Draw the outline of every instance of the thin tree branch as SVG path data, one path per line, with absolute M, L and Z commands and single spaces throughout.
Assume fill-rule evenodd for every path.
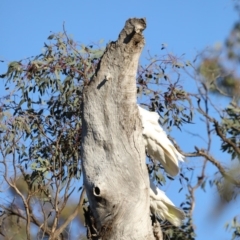
M 59 228 L 55 231 L 54 235 L 57 236 L 59 236 L 66 228 L 70 223 L 77 215 L 81 206 L 83 205 L 84 197 L 85 193 L 85 189 L 83 186 L 82 192 L 79 199 L 79 202 L 76 207 L 74 211 Z

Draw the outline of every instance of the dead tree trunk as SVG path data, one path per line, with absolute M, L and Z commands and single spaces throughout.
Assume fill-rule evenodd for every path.
M 139 58 L 144 45 L 144 38 L 141 32 L 146 28 L 146 23 L 145 19 L 136 19 L 134 18 L 127 21 L 116 42 L 111 42 L 107 47 L 94 76 L 84 91 L 83 112 L 82 153 L 82 160 L 84 183 L 89 201 L 90 207 L 93 213 L 99 235 L 97 239 L 120 240 L 138 239 L 139 240 L 154 239 L 151 225 L 149 205 L 149 182 L 148 175 L 145 163 L 145 153 L 142 135 L 142 127 L 136 103 L 136 74 Z

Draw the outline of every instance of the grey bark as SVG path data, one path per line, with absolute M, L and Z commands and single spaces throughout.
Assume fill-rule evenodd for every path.
M 145 152 L 142 135 L 142 126 L 136 103 L 136 74 L 139 58 L 145 42 L 142 32 L 146 27 L 146 23 L 145 19 L 138 19 L 134 18 L 127 21 L 116 42 L 111 42 L 107 47 L 100 62 L 95 74 L 88 85 L 84 89 L 83 101 L 82 160 L 84 183 L 90 206 L 94 216 L 99 235 L 99 239 L 117 240 L 130 239 L 154 239 L 150 218 L 149 201 L 149 180 L 145 162 Z

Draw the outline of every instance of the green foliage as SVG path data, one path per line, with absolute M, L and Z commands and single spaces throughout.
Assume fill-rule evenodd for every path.
M 239 217 L 234 217 L 231 223 L 227 223 L 225 226 L 226 230 L 229 230 L 233 231 L 231 240 L 239 239 L 240 235 L 240 230 Z
M 227 54 L 228 58 L 235 62 L 240 63 L 240 40 L 239 36 L 240 28 L 240 22 L 236 22 L 233 27 L 233 28 L 230 33 L 227 39 L 225 44 L 227 48 Z
M 222 65 L 221 60 L 219 57 L 211 57 L 211 56 L 204 58 L 201 62 L 198 71 L 203 77 L 203 81 L 207 86 L 208 88 L 212 93 L 225 95 L 231 97 L 237 98 L 237 100 L 239 96 L 239 92 L 238 90 L 240 82 L 239 78 L 238 78 L 234 72 L 228 70 Z
M 156 55 L 154 58 L 150 57 L 149 61 L 150 63 L 146 67 L 140 66 L 138 71 L 137 82 L 138 96 L 141 100 L 143 97 L 152 103 L 148 106 L 151 111 L 156 111 L 160 114 L 161 120 L 161 125 L 167 125 L 169 129 L 173 126 L 180 128 L 185 123 L 191 123 L 193 115 L 193 111 L 191 99 L 188 93 L 184 91 L 180 83 L 181 79 L 181 70 L 183 70 L 185 65 L 180 59 L 176 58 L 170 54 L 166 54 L 163 58 L 161 57 L 157 58 Z
M 164 239 L 175 240 L 195 240 L 196 235 L 194 232 L 194 228 L 192 224 L 192 219 L 190 218 L 188 218 L 186 222 L 179 228 L 174 227 L 169 224 L 164 224 L 162 227 Z
M 100 56 L 104 50 L 100 48 L 95 49 L 92 45 L 88 47 L 83 45 L 79 46 L 65 34 L 60 33 L 58 34 L 53 34 L 47 39 L 51 40 L 48 44 L 44 44 L 43 52 L 35 57 L 19 61 L 10 62 L 7 72 L 0 76 L 6 79 L 5 89 L 10 90 L 9 94 L 1 99 L 0 128 L 0 138 L 1 154 L 7 167 L 8 158 L 13 155 L 14 175 L 14 180 L 22 175 L 27 186 L 26 196 L 35 201 L 40 201 L 52 203 L 55 198 L 59 197 L 58 201 L 62 201 L 61 208 L 57 202 L 52 206 L 54 211 L 63 211 L 66 202 L 75 189 L 71 184 L 74 179 L 80 179 L 81 175 L 81 133 L 82 129 L 81 118 L 81 113 L 82 93 L 84 85 L 87 84 L 91 77 L 94 73 Z
M 47 38 L 53 41 L 49 44 L 45 43 L 44 52 L 33 59 L 10 63 L 7 72 L 4 76 L 7 80 L 6 85 L 7 90 L 13 82 L 15 87 L 15 91 L 8 101 L 2 105 L 3 111 L 10 109 L 13 111 L 12 122 L 10 129 L 14 134 L 21 132 L 23 140 L 29 142 L 29 148 L 23 144 L 24 151 L 19 152 L 19 159 L 20 163 L 26 163 L 31 162 L 31 166 L 32 170 L 43 173 L 58 176 L 62 180 L 67 177 L 75 176 L 80 177 L 80 168 L 79 164 L 81 151 L 80 147 L 81 135 L 81 121 L 80 117 L 82 96 L 83 87 L 94 73 L 98 59 L 100 49 L 94 50 L 83 45 L 79 48 L 73 41 L 62 34 L 53 34 Z M 11 138 L 8 138 L 8 142 L 11 142 Z M 29 168 L 28 163 L 25 168 Z
M 240 30 L 240 23 L 238 20 L 234 25 L 229 35 L 226 40 L 224 47 L 220 48 L 214 48 L 209 51 L 206 51 L 202 54 L 200 63 L 198 69 L 203 78 L 203 82 L 205 82 L 209 90 L 215 93 L 232 97 L 234 101 L 238 101 L 240 96 L 240 82 L 239 71 L 237 70 L 237 66 L 240 62 L 240 40 L 239 36 Z
M 237 147 L 240 148 L 240 120 L 239 122 L 240 116 L 240 107 L 234 104 L 232 104 L 227 107 L 225 111 L 225 115 L 222 118 L 222 125 L 221 123 L 222 130 L 227 139 Z M 232 144 L 229 143 L 225 141 L 222 141 L 222 144 L 221 149 L 223 152 L 227 151 L 232 157 L 232 159 L 239 158 L 240 160 L 240 157 L 238 153 L 234 150 Z
M 214 121 L 213 127 L 221 141 L 221 150 L 229 155 L 229 159 L 234 160 L 234 163 L 229 168 L 225 170 L 224 174 L 216 173 L 216 178 L 210 181 L 211 186 L 215 185 L 217 188 L 221 198 L 222 208 L 226 206 L 228 202 L 236 199 L 239 195 L 239 170 L 240 148 L 240 110 L 239 106 L 240 92 L 240 78 L 239 74 L 240 52 L 240 23 L 238 19 L 226 39 L 225 44 L 220 48 L 213 48 L 208 51 L 206 51 L 202 54 L 198 68 L 198 72 L 200 73 L 202 83 L 206 86 L 209 91 L 216 94 L 229 97 L 232 99 L 230 104 L 220 114 L 221 118 L 221 122 Z M 233 221 L 226 224 L 226 229 L 227 229 L 233 232 L 232 239 L 239 239 L 240 233 L 239 217 L 237 215 L 233 220 Z M 239 15 L 240 9 L 239 1 L 235 1 L 234 5 Z

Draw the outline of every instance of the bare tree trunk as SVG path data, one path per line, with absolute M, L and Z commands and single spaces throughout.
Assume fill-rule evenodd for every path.
M 145 163 L 145 153 L 142 135 L 142 127 L 136 103 L 136 74 L 139 58 L 144 45 L 144 38 L 141 32 L 146 28 L 146 23 L 145 19 L 136 19 L 134 18 L 127 21 L 116 42 L 112 42 L 108 45 L 99 65 L 95 75 L 84 91 L 83 114 L 82 151 L 84 182 L 91 209 L 93 213 L 99 235 L 98 239 L 118 240 L 141 239 L 154 239 L 150 218 L 149 201 L 149 182 L 148 175 Z

